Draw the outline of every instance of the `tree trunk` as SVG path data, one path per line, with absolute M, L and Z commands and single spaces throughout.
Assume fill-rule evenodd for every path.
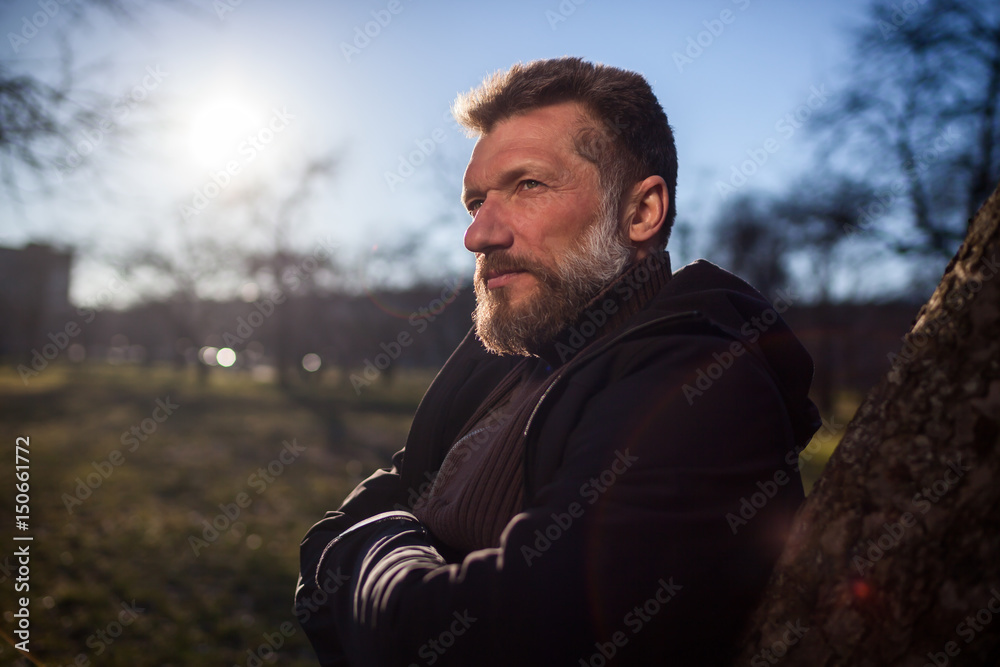
M 978 212 L 963 245 L 948 266 L 939 285 L 919 314 L 888 374 L 867 396 L 801 511 L 750 628 L 738 665 L 905 665 L 994 665 L 1000 660 L 1000 279 L 1000 186 Z

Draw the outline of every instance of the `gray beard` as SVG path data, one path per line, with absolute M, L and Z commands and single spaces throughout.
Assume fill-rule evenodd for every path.
M 589 302 L 601 291 L 621 275 L 632 259 L 633 251 L 617 223 L 617 213 L 612 207 L 602 206 L 599 216 L 584 232 L 578 244 L 565 256 L 558 259 L 554 270 L 526 258 L 511 257 L 500 251 L 478 256 L 474 285 L 478 305 L 473 316 L 477 335 L 487 350 L 499 354 L 532 356 L 562 330 L 574 322 Z M 497 268 L 512 269 L 519 268 L 530 272 L 537 280 L 537 291 L 517 306 L 512 305 L 505 287 L 488 291 L 484 276 L 488 270 Z

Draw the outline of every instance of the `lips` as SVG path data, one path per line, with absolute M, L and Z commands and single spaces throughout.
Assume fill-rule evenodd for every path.
M 528 272 L 521 270 L 499 271 L 486 271 L 485 280 L 487 289 L 496 289 L 504 286 L 521 275 Z

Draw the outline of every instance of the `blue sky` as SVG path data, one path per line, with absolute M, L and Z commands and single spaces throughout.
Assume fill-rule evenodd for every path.
M 650 80 L 675 130 L 680 164 L 677 211 L 695 230 L 691 246 L 674 250 L 681 262 L 712 254 L 705 228 L 722 200 L 717 183 L 729 180 L 732 170 L 771 139 L 769 157 L 743 187 L 779 188 L 808 166 L 808 110 L 834 99 L 851 50 L 849 29 L 864 22 L 866 1 L 717 0 L 702 2 L 517 1 L 468 4 L 411 0 L 341 2 L 197 0 L 195 12 L 178 12 L 149 2 L 136 27 L 97 17 L 84 26 L 70 25 L 66 11 L 55 15 L 15 52 L 8 38 L 0 48 L 9 65 L 48 76 L 53 70 L 56 37 L 68 33 L 87 85 L 115 96 L 120 104 L 107 112 L 120 120 L 88 157 L 92 167 L 75 169 L 43 193 L 28 178 L 21 206 L 5 200 L 0 211 L 0 245 L 18 245 L 34 237 L 88 247 L 75 275 L 74 299 L 87 301 L 108 271 L 87 257 L 122 253 L 154 237 L 169 245 L 172 225 L 190 224 L 225 238 L 250 233 L 229 217 L 221 195 L 181 224 L 182 205 L 194 205 L 228 163 L 238 164 L 224 191 L 278 184 L 307 156 L 337 151 L 339 168 L 295 224 L 293 236 L 301 248 L 332 237 L 346 256 L 365 257 L 409 234 L 423 240 L 428 272 L 471 271 L 472 260 L 461 244 L 466 215 L 457 201 L 462 173 L 472 146 L 446 114 L 455 95 L 474 86 L 488 73 L 522 60 L 571 55 L 639 71 Z M 37 2 L 8 2 L 0 15 L 4 35 L 23 30 L 24 19 L 41 11 Z M 261 139 L 254 149 L 244 139 L 252 134 Z

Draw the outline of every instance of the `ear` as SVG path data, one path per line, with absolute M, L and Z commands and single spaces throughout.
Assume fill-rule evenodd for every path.
M 641 259 L 653 251 L 665 220 L 669 205 L 669 194 L 664 179 L 659 176 L 650 176 L 634 186 L 632 191 L 631 204 L 628 210 L 627 219 L 629 238 L 637 250 L 637 259 Z

